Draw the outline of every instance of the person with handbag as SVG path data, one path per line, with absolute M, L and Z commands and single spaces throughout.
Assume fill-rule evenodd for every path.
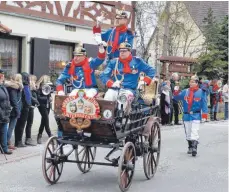
M 26 126 L 25 130 L 26 134 L 25 144 L 31 146 L 36 146 L 36 144 L 32 139 L 31 135 L 31 131 L 33 123 L 34 115 L 34 110 L 39 104 L 37 97 L 37 93 L 36 86 L 37 77 L 34 75 L 30 75 L 29 78 L 30 82 L 31 98 L 31 106 L 30 106 L 28 115 L 27 120 Z
M 17 148 L 12 144 L 11 140 L 12 134 L 15 128 L 17 121 L 21 114 L 21 99 L 23 86 L 22 82 L 22 78 L 21 74 L 13 74 L 15 75 L 10 75 L 8 80 L 5 81 L 5 85 L 7 88 L 9 95 L 10 99 L 10 103 L 12 107 L 12 110 L 10 115 L 10 119 L 9 126 L 7 134 L 8 148 L 14 150 Z
M 49 115 L 51 107 L 51 93 L 53 92 L 47 93 L 46 93 L 42 90 L 43 86 L 52 86 L 52 84 L 48 75 L 43 75 L 37 82 L 36 84 L 37 88 L 37 96 L 39 103 L 38 109 L 41 115 L 41 121 L 38 134 L 37 137 L 37 143 L 40 144 L 43 142 L 41 140 L 44 129 L 45 127 L 46 132 L 48 135 L 48 137 L 51 137 L 52 135 L 49 124 Z
M 1 145 L 0 149 L 2 153 L 10 155 L 11 153 L 12 155 L 12 150 L 9 149 L 7 143 L 7 134 L 8 124 L 10 120 L 10 118 L 11 108 L 9 95 L 7 89 L 4 84 L 4 78 L 5 80 L 4 71 L 0 69 L 0 145 Z

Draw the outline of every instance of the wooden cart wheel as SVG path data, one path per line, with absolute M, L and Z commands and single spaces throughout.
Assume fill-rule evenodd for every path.
M 96 154 L 96 147 L 84 146 L 77 146 L 76 150 L 75 148 L 75 153 L 76 161 L 84 161 L 84 163 L 77 163 L 77 165 L 79 169 L 82 173 L 87 173 L 92 167 L 94 165 L 89 163 L 94 162 Z
M 158 165 L 160 156 L 161 140 L 161 134 L 159 122 L 155 121 L 152 126 L 151 129 L 151 131 L 149 139 L 149 145 L 148 152 L 143 155 L 143 160 L 144 172 L 147 179 L 151 179 L 154 175 L 156 172 Z
M 136 157 L 136 153 L 134 144 L 131 142 L 127 142 L 122 150 L 122 153 L 120 157 L 118 171 L 118 181 L 120 190 L 123 192 L 128 190 L 132 182 L 132 179 L 134 174 Z
M 46 181 L 50 184 L 55 184 L 59 179 L 62 173 L 63 169 L 63 163 L 58 156 L 63 155 L 63 149 L 62 147 L 58 149 L 59 145 L 56 136 L 52 136 L 54 137 L 49 138 L 47 142 L 46 143 L 45 148 L 43 152 L 42 161 L 42 167 L 43 175 Z

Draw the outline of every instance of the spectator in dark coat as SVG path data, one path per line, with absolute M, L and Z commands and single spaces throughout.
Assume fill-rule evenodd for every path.
M 177 102 L 174 98 L 173 101 L 173 106 L 172 104 L 173 108 L 172 109 L 170 119 L 171 117 L 170 121 L 172 124 L 173 117 L 173 113 L 175 118 L 175 120 L 174 121 L 175 125 L 182 125 L 179 122 L 179 111 L 178 100 Z M 172 94 L 174 93 L 174 89 L 176 85 L 176 83 L 179 79 L 179 75 L 177 73 L 173 73 L 172 76 L 171 81 L 170 79 L 171 85 L 171 90 Z
M 161 88 L 161 113 L 162 125 L 170 124 L 169 123 L 169 121 L 171 113 L 172 97 L 171 89 L 170 88 L 170 82 L 168 81 L 164 82 L 163 81 Z
M 22 139 L 23 134 L 26 122 L 28 118 L 29 110 L 29 109 L 32 104 L 31 91 L 30 92 L 29 81 L 29 74 L 25 72 L 23 72 L 22 75 L 23 88 L 22 95 L 22 107 L 21 114 L 22 114 L 18 120 L 15 129 L 15 146 L 18 147 L 25 147 L 27 146 L 23 144 Z
M 0 147 L 2 154 L 3 152 L 6 154 L 12 154 L 12 152 L 9 148 L 8 150 L 7 139 L 7 133 L 8 125 L 10 118 L 11 107 L 10 103 L 9 96 L 8 92 L 4 84 L 4 73 L 1 69 L 0 71 L 0 139 L 1 149 Z
M 14 74 L 16 75 L 11 75 L 7 82 L 6 80 L 5 83 L 5 85 L 7 88 L 10 98 L 10 103 L 12 107 L 12 110 L 10 115 L 10 119 L 9 126 L 7 134 L 8 148 L 13 150 L 16 149 L 14 145 L 12 144 L 11 140 L 12 134 L 15 128 L 17 121 L 21 114 L 21 94 L 23 87 L 22 82 L 22 78 L 21 74 Z
M 25 130 L 26 132 L 26 137 L 25 144 L 28 145 L 32 146 L 36 146 L 35 142 L 32 139 L 31 135 L 31 131 L 33 123 L 34 115 L 34 110 L 39 104 L 37 97 L 37 93 L 36 86 L 37 77 L 34 75 L 30 75 L 30 82 L 31 98 L 31 107 L 30 105 L 28 116 Z
M 42 90 L 42 86 L 46 84 L 52 84 L 50 80 L 50 77 L 46 75 L 44 75 L 38 80 L 37 85 L 38 90 L 37 93 L 39 103 L 39 107 L 38 108 L 42 118 L 41 119 L 41 123 L 39 128 L 39 132 L 37 138 L 37 143 L 40 144 L 41 144 L 42 133 L 43 133 L 45 127 L 46 132 L 50 138 L 52 135 L 49 124 L 49 114 L 51 106 L 51 93 L 46 95 L 47 94 L 44 94 Z

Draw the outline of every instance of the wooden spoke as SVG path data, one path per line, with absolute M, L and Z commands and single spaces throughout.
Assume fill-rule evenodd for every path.
M 152 126 L 151 129 L 151 134 L 149 138 L 149 144 L 150 144 L 148 152 L 143 154 L 143 163 L 145 175 L 147 179 L 151 179 L 155 174 L 158 166 L 160 156 L 161 138 L 161 134 L 159 122 L 155 121 Z
M 127 142 L 124 147 L 122 151 L 122 153 L 119 160 L 119 172 L 118 177 L 119 187 L 121 190 L 122 191 L 127 191 L 129 188 L 132 182 L 133 174 L 134 176 L 135 165 L 136 153 L 134 144 L 131 142 Z
M 49 170 L 52 165 L 51 162 L 47 168 L 46 167 L 46 172 Z
M 53 174 L 54 168 L 53 164 L 49 174 L 49 178 L 51 179 Z
M 46 181 L 50 184 L 55 184 L 59 179 L 62 173 L 63 167 L 63 162 L 60 162 L 59 158 L 62 154 L 63 156 L 63 151 L 62 146 L 59 146 L 57 141 L 57 137 L 51 137 L 47 142 L 43 153 L 42 160 L 42 165 L 43 175 Z
M 88 172 L 92 167 L 93 164 L 90 163 L 94 162 L 96 153 L 96 147 L 83 146 L 82 149 L 79 149 L 79 146 L 78 146 L 75 151 L 76 162 L 77 161 L 82 161 L 81 163 L 77 163 L 77 165 L 80 171 L 84 173 Z

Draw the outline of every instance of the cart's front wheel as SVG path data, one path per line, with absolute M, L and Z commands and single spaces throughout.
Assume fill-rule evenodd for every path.
M 148 152 L 143 155 L 143 160 L 144 172 L 147 179 L 151 179 L 155 174 L 158 166 L 160 156 L 161 140 L 161 136 L 160 125 L 158 121 L 155 121 L 152 126 L 151 129 L 149 140 L 149 145 Z
M 50 138 L 49 139 L 46 143 L 42 158 L 42 167 L 43 175 L 46 181 L 50 184 L 55 184 L 59 179 L 62 173 L 63 169 L 63 161 L 60 160 L 60 156 L 63 155 L 63 147 L 58 144 L 57 137 L 54 136 Z
M 96 147 L 84 146 L 77 146 L 76 150 L 75 148 L 75 153 L 76 161 L 80 161 L 80 163 L 77 163 L 77 165 L 79 169 L 82 173 L 87 173 L 92 168 L 93 164 L 89 164 L 93 162 L 94 162 L 96 154 Z
M 136 157 L 136 153 L 134 144 L 131 142 L 127 142 L 124 147 L 122 151 L 119 162 L 118 175 L 118 181 L 120 190 L 123 191 L 123 192 L 128 190 L 132 182 L 132 179 L 134 174 Z

